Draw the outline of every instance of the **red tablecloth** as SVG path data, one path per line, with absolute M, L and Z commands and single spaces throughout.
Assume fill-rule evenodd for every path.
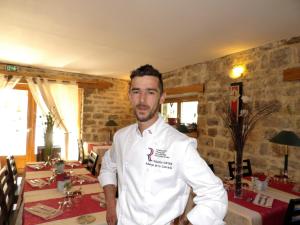
M 99 202 L 91 198 L 92 197 L 90 196 L 94 194 L 90 194 L 82 196 L 82 198 L 76 200 L 77 202 L 73 204 L 74 205 L 70 208 L 65 208 L 64 213 L 57 217 L 52 219 L 48 220 L 47 221 L 24 210 L 23 217 L 23 225 L 28 225 L 37 224 L 50 221 L 64 219 L 73 217 L 77 217 L 81 215 L 92 213 L 99 212 L 106 210 L 105 208 L 100 207 L 100 206 Z M 57 199 L 52 199 L 43 201 L 39 201 L 39 203 L 55 208 L 59 207 L 58 201 L 63 201 L 63 198 L 55 198 Z M 34 202 L 30 202 L 32 203 L 26 203 L 25 202 L 24 207 L 30 207 L 36 204 L 38 204 Z M 81 207 L 83 206 L 89 206 L 87 207 Z
M 243 198 L 241 199 L 234 198 L 234 194 L 233 190 L 228 192 L 228 197 L 230 201 L 257 212 L 261 214 L 262 218 L 262 224 L 265 225 L 284 225 L 284 218 L 288 205 L 287 203 L 274 199 L 273 203 L 272 208 L 268 208 L 256 205 L 246 200 L 250 198 L 254 199 L 256 195 L 256 193 L 248 190 L 243 189 Z

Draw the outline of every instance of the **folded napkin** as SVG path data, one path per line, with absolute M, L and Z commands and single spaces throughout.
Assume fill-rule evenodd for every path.
M 39 170 L 44 168 L 46 166 L 43 164 L 28 164 L 27 166 L 32 169 Z
M 80 164 L 75 162 L 68 162 L 64 164 L 71 167 L 76 167 L 80 166 Z
M 42 179 L 31 179 L 29 180 L 25 180 L 33 187 L 37 187 L 41 188 L 48 184 L 49 183 Z
M 275 200 L 271 197 L 260 193 L 258 193 L 255 198 L 253 202 L 253 204 L 268 208 L 272 208 L 273 200 Z
M 83 175 L 85 174 L 81 175 L 74 175 L 78 178 L 77 179 L 81 180 L 85 180 L 84 181 L 89 183 L 92 182 L 96 182 L 97 180 L 97 179 L 88 175 Z
M 53 208 L 43 204 L 38 203 L 38 204 L 35 205 L 30 207 L 24 207 L 25 210 L 32 214 L 40 217 L 46 220 L 54 218 L 62 214 L 63 212 L 62 210 Z
M 100 206 L 103 207 L 107 206 L 106 205 L 106 202 L 104 193 L 98 193 L 100 194 L 91 195 L 91 198 L 95 200 L 100 202 Z

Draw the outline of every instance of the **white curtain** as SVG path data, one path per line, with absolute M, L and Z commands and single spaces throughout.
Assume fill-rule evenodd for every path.
M 78 107 L 79 109 L 78 102 L 78 88 L 77 84 L 71 84 L 59 83 L 49 83 L 49 88 L 55 102 L 56 108 L 61 119 L 67 131 L 68 137 L 68 142 L 66 148 L 66 158 L 70 160 L 74 160 L 78 159 L 78 146 L 77 142 L 79 131 L 78 122 L 78 114 L 79 116 Z
M 14 76 L 10 78 L 6 77 L 8 76 L 2 75 L 0 73 L 0 90 L 10 89 L 14 88 L 17 83 L 19 82 L 22 77 L 16 76 Z
M 65 146 L 61 156 L 66 159 L 70 160 L 74 160 L 78 159 L 78 147 L 77 140 L 79 132 L 78 123 L 77 124 L 78 116 L 78 86 L 75 84 L 71 84 L 55 82 L 49 82 L 45 79 L 35 78 L 35 83 L 32 78 L 28 78 L 27 80 L 30 89 L 36 102 L 41 108 L 44 113 L 50 111 L 54 118 L 55 122 L 60 128 L 64 130 L 65 142 Z

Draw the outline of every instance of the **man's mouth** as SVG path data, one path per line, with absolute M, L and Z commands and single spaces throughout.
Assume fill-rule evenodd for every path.
M 135 107 L 139 110 L 148 110 L 149 108 L 150 107 L 146 105 L 142 105 L 140 104 Z

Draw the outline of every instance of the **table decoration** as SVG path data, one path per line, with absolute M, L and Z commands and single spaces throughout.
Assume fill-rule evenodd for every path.
M 253 130 L 258 121 L 264 118 L 277 111 L 279 107 L 277 102 L 272 102 L 264 104 L 257 102 L 255 104 L 251 102 L 249 97 L 245 96 L 241 97 L 241 92 L 233 97 L 239 99 L 238 109 L 233 109 L 231 105 L 226 101 L 222 101 L 221 108 L 219 112 L 225 126 L 229 132 L 231 139 L 233 143 L 235 154 L 235 197 L 240 198 L 242 195 L 242 184 L 243 164 L 242 166 L 243 158 L 243 151 L 250 132 Z
M 265 191 L 268 186 L 269 180 L 270 178 L 263 174 L 258 174 L 260 175 L 255 175 L 251 177 L 252 186 L 254 190 L 261 191 Z
M 55 162 L 55 166 L 56 172 L 60 174 L 64 172 L 64 170 L 65 164 L 63 160 L 57 160 L 59 161 Z
M 61 192 L 63 192 L 66 188 L 67 190 L 71 188 L 71 180 L 69 174 L 68 174 L 64 172 L 56 175 L 57 186 L 57 190 Z

